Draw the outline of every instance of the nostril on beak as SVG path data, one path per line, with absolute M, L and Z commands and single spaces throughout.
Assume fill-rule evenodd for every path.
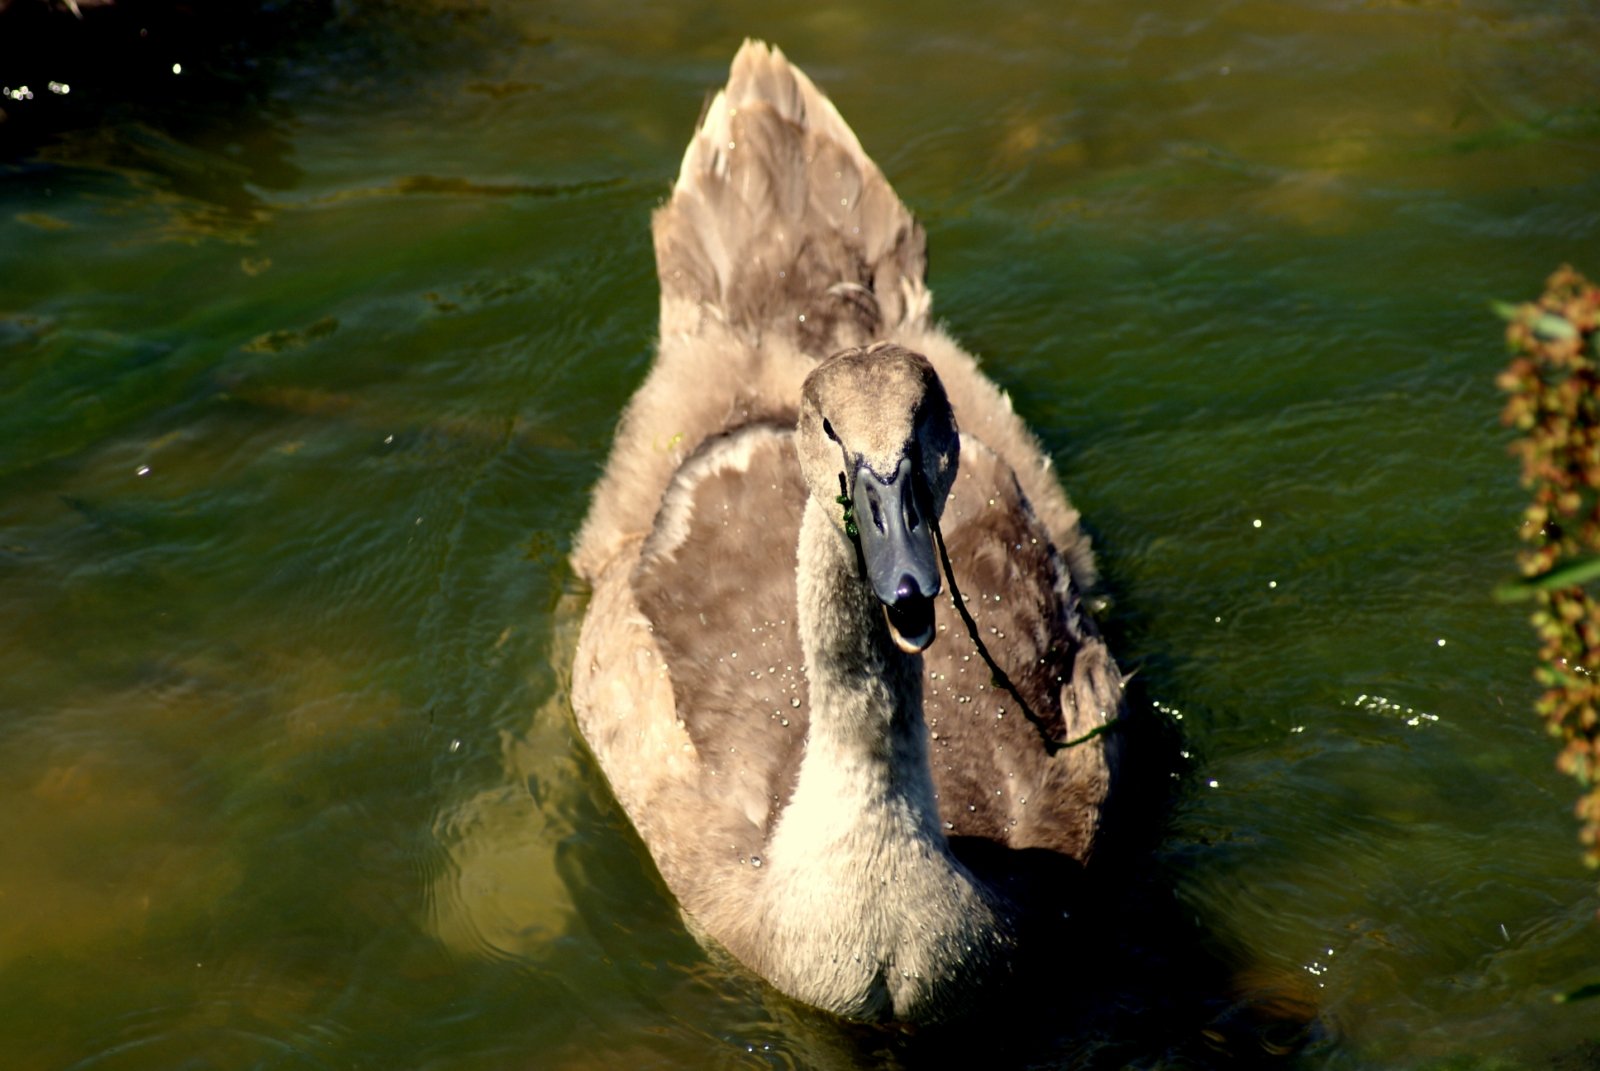
M 895 594 L 897 601 L 919 597 L 923 594 L 916 580 L 909 574 L 903 574 L 896 587 Z

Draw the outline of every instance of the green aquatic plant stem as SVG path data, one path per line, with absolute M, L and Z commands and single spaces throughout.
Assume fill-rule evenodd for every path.
M 859 529 L 855 523 L 852 500 L 846 495 L 836 496 L 836 502 L 843 506 L 843 522 L 846 533 L 853 540 L 859 536 Z

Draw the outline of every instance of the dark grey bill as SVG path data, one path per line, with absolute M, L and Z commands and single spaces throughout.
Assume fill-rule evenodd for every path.
M 933 599 L 940 592 L 941 581 L 929 517 L 924 515 L 925 497 L 916 492 L 917 475 L 910 459 L 903 457 L 892 477 L 885 481 L 863 464 L 857 468 L 853 495 L 855 519 L 869 583 L 884 608 L 892 638 L 903 651 L 914 654 L 926 648 L 935 636 Z

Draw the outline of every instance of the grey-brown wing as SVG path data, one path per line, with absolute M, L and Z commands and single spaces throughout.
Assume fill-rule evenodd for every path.
M 1011 695 L 998 686 L 946 592 L 939 602 L 939 637 L 926 653 L 924 705 L 931 738 L 929 750 L 943 818 L 954 836 L 978 837 L 1018 848 L 1042 848 L 1085 859 L 1091 848 L 1110 779 L 1104 737 L 1051 753 L 1044 739 L 1071 740 L 1117 716 L 1122 706 L 1122 678 L 1071 584 L 1064 564 L 1023 495 L 1010 468 L 978 441 L 963 439 L 960 472 L 941 524 L 956 580 L 987 650 L 1043 723 L 1030 722 Z
M 776 814 L 792 790 L 808 722 L 808 695 L 795 616 L 798 529 L 805 496 L 789 426 L 757 423 L 708 440 L 679 471 L 666 495 L 631 579 L 638 608 L 649 621 L 671 683 L 677 714 L 697 751 L 702 774 L 701 789 L 712 808 L 744 815 L 764 843 Z

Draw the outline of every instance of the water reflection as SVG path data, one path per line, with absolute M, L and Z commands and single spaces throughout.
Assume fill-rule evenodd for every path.
M 556 612 L 550 661 L 560 668 L 562 684 L 541 705 L 526 733 L 501 735 L 504 781 L 453 804 L 436 817 L 434 833 L 448 861 L 430 881 L 430 929 L 453 954 L 464 957 L 504 957 L 536 962 L 572 926 L 576 912 L 574 898 L 584 899 L 583 888 L 572 889 L 563 881 L 557 858 L 563 842 L 574 835 L 572 788 L 582 782 L 575 769 L 574 740 L 570 734 L 565 672 L 575 648 L 581 609 L 576 596 L 568 595 Z

